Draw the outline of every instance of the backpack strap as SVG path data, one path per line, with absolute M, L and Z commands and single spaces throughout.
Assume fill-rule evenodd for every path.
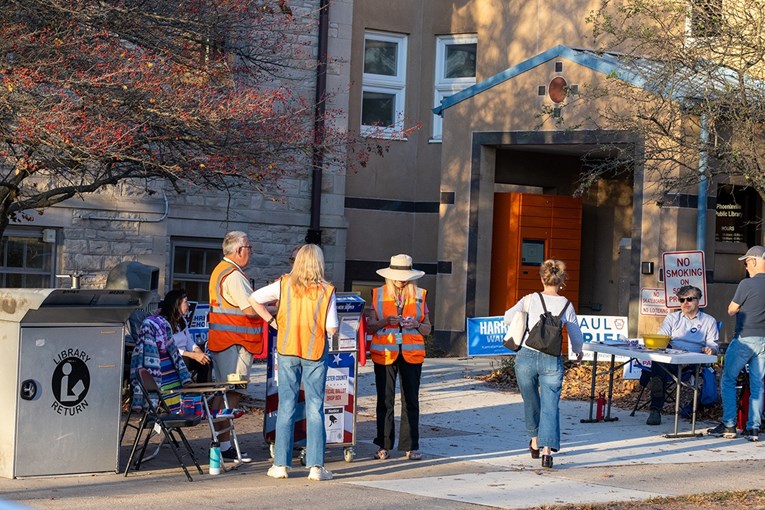
M 548 312 L 545 301 L 542 295 L 542 293 L 538 292 L 537 293 L 542 303 L 543 309 L 545 314 L 549 313 Z
M 562 310 L 558 316 L 558 318 L 562 318 L 564 314 L 570 303 L 571 302 L 567 300 Z

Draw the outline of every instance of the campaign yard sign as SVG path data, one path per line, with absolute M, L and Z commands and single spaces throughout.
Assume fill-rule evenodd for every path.
M 493 356 L 514 355 L 515 353 L 504 347 L 503 342 L 504 336 L 506 329 L 502 316 L 497 316 L 493 317 L 467 318 L 467 356 Z
M 628 338 L 628 318 L 623 316 L 606 316 L 578 315 L 577 317 L 582 334 L 584 343 L 595 342 L 618 341 L 626 341 Z M 585 351 L 583 359 L 590 361 L 594 358 L 594 353 L 590 351 Z M 569 341 L 569 359 L 575 359 L 576 357 L 573 352 Z M 599 361 L 605 361 L 604 358 Z M 625 361 L 625 358 L 620 361 Z

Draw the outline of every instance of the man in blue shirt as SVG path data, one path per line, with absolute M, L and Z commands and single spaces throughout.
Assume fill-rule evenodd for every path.
M 739 260 L 743 260 L 747 271 L 750 277 L 740 282 L 728 307 L 728 315 L 736 317 L 734 337 L 725 353 L 725 361 L 721 381 L 721 390 L 723 409 L 722 423 L 707 432 L 727 438 L 734 438 L 738 435 L 735 427 L 737 410 L 736 393 L 736 380 L 742 369 L 748 364 L 749 368 L 750 401 L 748 418 L 743 433 L 750 441 L 758 441 L 761 427 L 761 417 L 763 409 L 763 376 L 765 372 L 765 247 L 757 245 L 750 248 Z
M 676 291 L 681 310 L 666 315 L 658 333 L 671 336 L 669 347 L 695 353 L 715 354 L 718 350 L 717 342 L 719 337 L 716 318 L 699 310 L 699 301 L 702 296 L 701 290 L 693 286 L 684 286 Z M 650 413 L 646 423 L 650 425 L 659 425 L 661 421 L 661 411 L 665 403 L 666 384 L 677 367 L 653 361 L 651 376 L 648 385 L 651 396 Z

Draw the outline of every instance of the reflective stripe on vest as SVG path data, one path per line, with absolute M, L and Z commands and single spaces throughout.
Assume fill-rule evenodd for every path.
M 373 362 L 386 365 L 392 364 L 397 358 L 400 351 L 408 363 L 421 364 L 425 357 L 425 349 L 424 338 L 417 329 L 402 329 L 402 345 L 396 345 L 396 334 L 399 326 L 386 326 L 383 330 L 379 331 L 373 336 L 370 351 Z M 389 316 L 398 314 L 394 296 L 388 293 L 387 285 L 373 290 L 373 305 L 379 319 Z M 418 323 L 425 319 L 425 304 L 427 291 L 418 287 L 416 299 L 406 299 L 401 315 L 414 317 Z
M 208 349 L 213 352 L 220 352 L 234 345 L 240 345 L 255 356 L 263 353 L 263 321 L 258 317 L 251 317 L 244 314 L 240 308 L 228 302 L 223 296 L 222 288 L 224 279 L 236 272 L 247 278 L 242 271 L 235 265 L 223 259 L 214 269 L 209 282 L 210 308 L 208 316 Z
M 334 286 L 325 282 L 320 287 L 308 290 L 306 294 L 297 295 L 294 288 L 291 284 L 289 275 L 284 275 L 280 281 L 280 292 L 279 307 L 276 317 L 278 327 L 277 336 L 277 352 L 282 355 L 294 356 L 313 361 L 320 359 L 325 353 L 327 343 L 326 330 L 326 323 L 332 296 L 335 291 Z

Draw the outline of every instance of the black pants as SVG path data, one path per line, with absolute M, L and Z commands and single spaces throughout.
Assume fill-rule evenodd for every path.
M 403 356 L 400 352 L 395 362 L 390 365 L 374 364 L 377 399 L 376 413 L 377 435 L 373 442 L 380 447 L 392 451 L 395 441 L 394 407 L 395 403 L 396 381 L 400 377 L 401 399 L 401 416 L 398 449 L 402 451 L 419 450 L 419 392 L 422 364 L 411 364 L 405 361 Z
M 196 383 L 205 383 L 211 381 L 211 364 L 204 365 L 193 359 L 186 356 L 181 356 L 187 368 L 192 375 L 196 374 L 195 379 Z

